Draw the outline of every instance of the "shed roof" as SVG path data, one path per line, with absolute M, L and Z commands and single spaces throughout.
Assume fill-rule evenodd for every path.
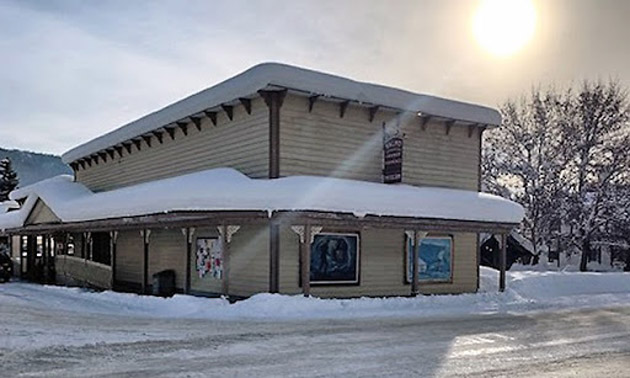
M 67 175 L 58 176 L 12 192 L 10 197 L 15 200 L 26 199 L 21 209 L 0 214 L 0 230 L 22 227 L 37 200 L 42 200 L 62 222 L 77 222 L 157 214 L 182 211 L 308 211 L 344 213 L 360 217 L 368 215 L 490 222 L 516 224 L 523 218 L 523 208 L 514 202 L 489 194 L 452 189 L 403 185 L 391 185 L 335 178 L 308 176 L 294 176 L 276 179 L 252 179 L 233 169 L 219 168 L 140 184 L 104 192 L 94 193 Z
M 264 63 L 255 66 L 229 79 L 147 115 L 70 150 L 62 155 L 62 159 L 66 164 L 75 161 L 191 116 L 235 100 L 255 94 L 260 90 L 272 88 L 284 88 L 309 94 L 381 106 L 399 110 L 423 113 L 428 115 L 487 125 L 500 125 L 501 117 L 497 110 L 488 107 L 411 92 L 386 86 L 356 81 L 347 78 L 289 65 L 276 63 Z

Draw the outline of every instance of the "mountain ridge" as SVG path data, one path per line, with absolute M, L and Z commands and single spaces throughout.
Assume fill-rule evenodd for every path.
M 8 149 L 0 147 L 0 160 L 8 157 L 11 161 L 13 168 L 17 173 L 20 182 L 18 187 L 23 187 L 48 178 L 62 174 L 72 174 L 71 168 L 61 161 L 61 157 L 56 155 L 36 152 L 16 149 Z

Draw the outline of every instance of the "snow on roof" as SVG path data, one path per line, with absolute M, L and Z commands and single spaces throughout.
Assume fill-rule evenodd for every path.
M 19 209 L 19 205 L 16 201 L 8 200 L 9 201 L 0 202 L 0 214 L 3 214 L 10 211 L 15 209 Z
M 482 124 L 497 125 L 501 124 L 501 116 L 496 110 L 491 108 L 433 96 L 420 94 L 385 86 L 357 81 L 325 73 L 279 63 L 264 63 L 255 66 L 221 83 L 190 96 L 70 150 L 61 156 L 64 162 L 68 163 L 183 119 L 190 116 L 231 101 L 254 94 L 259 90 L 275 86 L 320 95 L 415 112 L 425 113 L 429 115 Z
M 181 211 L 272 211 L 294 210 L 348 213 L 361 217 L 366 215 L 412 217 L 510 223 L 520 223 L 524 213 L 521 205 L 493 195 L 462 190 L 428 187 L 416 187 L 405 185 L 391 185 L 325 177 L 295 176 L 276 179 L 252 179 L 233 169 L 219 168 L 136 185 L 105 192 L 93 193 L 80 183 L 73 182 L 71 176 L 58 176 L 13 192 L 10 197 L 16 200 L 27 198 L 21 209 L 0 216 L 0 229 L 21 228 L 38 198 L 43 201 L 64 223 Z

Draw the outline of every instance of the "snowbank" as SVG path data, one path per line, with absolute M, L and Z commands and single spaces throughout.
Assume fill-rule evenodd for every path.
M 22 283 L 12 283 L 0 286 L 0 302 L 43 307 L 52 309 L 113 315 L 167 318 L 191 318 L 221 320 L 253 319 L 260 320 L 282 319 L 286 320 L 362 318 L 375 317 L 437 317 L 500 313 L 519 313 L 555 309 L 630 306 L 630 274 L 616 273 L 574 273 L 552 272 L 545 273 L 529 272 L 508 273 L 508 290 L 504 293 L 497 293 L 498 272 L 482 267 L 480 294 L 424 296 L 414 298 L 367 298 L 338 300 L 311 298 L 273 294 L 260 294 L 231 305 L 226 299 L 211 299 L 180 295 L 168 299 L 111 292 L 93 292 L 75 288 L 44 286 Z
M 380 184 L 353 180 L 308 176 L 294 176 L 271 180 L 250 178 L 233 169 L 219 168 L 141 184 L 105 192 L 93 193 L 80 183 L 74 182 L 70 176 L 58 176 L 12 192 L 10 197 L 14 200 L 28 198 L 21 210 L 0 215 L 0 229 L 21 227 L 39 197 L 63 222 L 72 222 L 181 211 L 264 211 L 301 210 L 348 213 L 361 217 L 366 215 L 412 217 L 512 223 L 519 223 L 525 213 L 520 205 L 502 198 L 489 194 L 453 189 Z

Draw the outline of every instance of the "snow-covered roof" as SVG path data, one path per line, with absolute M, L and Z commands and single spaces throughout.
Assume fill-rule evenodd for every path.
M 488 125 L 500 125 L 502 116 L 492 108 L 407 91 L 380 85 L 355 81 L 350 79 L 298 67 L 276 63 L 264 63 L 255 66 L 234 77 L 179 101 L 74 148 L 63 154 L 62 158 L 65 163 L 69 163 L 183 119 L 190 116 L 232 101 L 255 94 L 259 90 L 271 87 L 279 87 L 334 98 L 343 99 L 408 111 L 425 113 L 434 116 Z
M 16 201 L 8 200 L 9 201 L 0 202 L 0 214 L 3 214 L 9 211 L 14 209 L 18 209 L 20 207 L 18 203 Z
M 429 218 L 507 223 L 519 223 L 523 216 L 523 208 L 514 202 L 489 194 L 454 189 L 392 185 L 334 178 L 309 176 L 294 176 L 276 179 L 252 179 L 233 169 L 219 168 L 136 185 L 105 192 L 94 193 L 67 175 L 58 176 L 12 192 L 10 197 L 15 200 L 27 198 L 21 209 L 0 215 L 0 230 L 21 227 L 38 199 L 42 200 L 63 222 L 74 222 L 183 211 L 322 211 L 354 214 L 359 217 L 367 215 Z

